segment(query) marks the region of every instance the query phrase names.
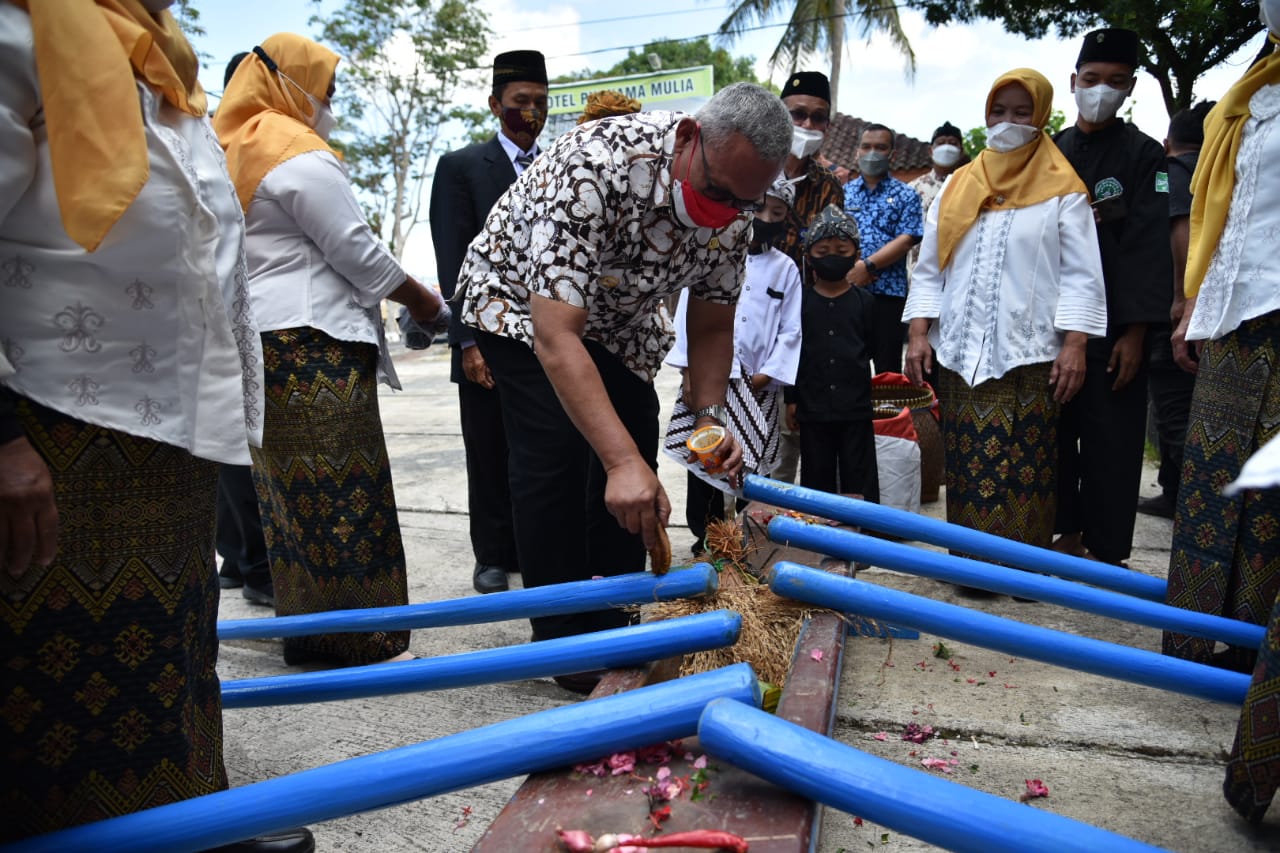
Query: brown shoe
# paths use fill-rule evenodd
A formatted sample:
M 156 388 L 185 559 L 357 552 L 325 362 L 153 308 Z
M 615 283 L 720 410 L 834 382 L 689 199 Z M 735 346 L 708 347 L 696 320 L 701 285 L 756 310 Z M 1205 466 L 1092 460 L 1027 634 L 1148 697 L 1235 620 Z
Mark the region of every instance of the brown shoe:
M 580 673 L 553 676 L 553 681 L 562 688 L 583 695 L 589 695 L 599 683 L 605 674 L 606 670 L 594 670 Z

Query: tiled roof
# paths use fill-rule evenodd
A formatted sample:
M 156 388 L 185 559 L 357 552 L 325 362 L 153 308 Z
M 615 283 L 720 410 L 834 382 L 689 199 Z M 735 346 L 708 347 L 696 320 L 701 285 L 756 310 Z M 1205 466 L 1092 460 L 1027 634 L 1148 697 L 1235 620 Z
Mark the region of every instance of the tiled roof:
M 831 161 L 856 173 L 856 151 L 863 126 L 872 123 L 864 119 L 838 113 L 831 119 L 821 153 Z M 931 167 L 932 161 L 930 144 L 898 132 L 895 137 L 894 151 L 890 164 L 890 169 L 896 173 L 922 173 Z

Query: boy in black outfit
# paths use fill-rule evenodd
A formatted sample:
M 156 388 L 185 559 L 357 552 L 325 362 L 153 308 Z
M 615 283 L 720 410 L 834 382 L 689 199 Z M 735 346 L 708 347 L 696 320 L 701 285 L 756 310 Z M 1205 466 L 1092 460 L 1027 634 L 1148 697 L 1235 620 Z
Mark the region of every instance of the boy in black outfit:
M 849 271 L 858 258 L 860 240 L 856 222 L 835 205 L 829 205 L 812 221 L 805 236 L 806 264 L 813 273 L 813 284 L 804 290 L 801 311 L 802 340 L 799 366 L 795 386 L 784 389 L 788 426 L 799 433 L 801 457 L 800 485 L 837 494 L 856 494 L 871 502 L 880 502 L 872 416 L 870 359 L 874 346 L 873 312 L 874 296 L 846 281 Z

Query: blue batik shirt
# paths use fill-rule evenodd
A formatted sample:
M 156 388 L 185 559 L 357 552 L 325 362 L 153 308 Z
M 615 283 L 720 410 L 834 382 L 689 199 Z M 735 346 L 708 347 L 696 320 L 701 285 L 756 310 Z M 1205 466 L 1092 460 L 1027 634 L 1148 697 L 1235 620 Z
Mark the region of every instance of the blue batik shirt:
M 919 196 L 911 186 L 887 175 L 870 191 L 861 176 L 845 185 L 845 209 L 857 222 L 861 236 L 861 257 L 868 257 L 898 236 L 910 233 L 917 241 L 923 237 L 923 215 Z M 905 256 L 893 264 L 880 268 L 878 276 L 869 289 L 873 294 L 900 297 L 906 297 L 908 281 Z

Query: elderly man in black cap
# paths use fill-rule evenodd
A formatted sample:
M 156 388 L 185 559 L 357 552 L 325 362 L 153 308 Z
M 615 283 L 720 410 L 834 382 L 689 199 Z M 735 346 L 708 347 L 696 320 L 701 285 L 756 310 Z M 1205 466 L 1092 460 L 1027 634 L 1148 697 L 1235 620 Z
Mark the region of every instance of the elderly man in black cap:
M 784 164 L 792 139 L 792 125 L 780 99 L 755 84 L 737 83 L 718 91 L 695 115 L 655 111 L 585 123 L 565 134 L 499 199 L 464 259 L 457 286 L 465 291 L 462 320 L 471 326 L 500 390 L 509 446 L 510 479 L 519 558 L 526 588 L 644 570 L 646 549 L 660 547 L 671 506 L 656 475 L 659 404 L 652 380 L 674 338 L 670 322 L 659 307 L 664 296 L 688 287 L 689 403 L 696 427 L 720 423 L 726 429 L 723 470 L 731 482 L 739 478 L 743 457 L 724 406 L 733 353 L 734 306 L 743 277 L 751 217 Z M 620 609 L 532 619 L 537 640 L 623 626 L 631 617 Z M 558 684 L 589 693 L 599 675 L 557 677 Z
M 1086 34 L 1070 84 L 1080 111 L 1075 125 L 1056 134 L 1055 141 L 1088 187 L 1097 224 L 1107 298 L 1108 334 L 1087 342 L 1085 383 L 1077 396 L 1063 407 L 1059 430 L 1057 549 L 1119 565 L 1130 555 L 1143 460 L 1147 398 L 1146 331 L 1148 324 L 1168 322 L 1169 283 L 1172 279 L 1167 168 L 1162 145 L 1116 115 L 1135 85 L 1139 49 L 1137 33 L 1122 29 L 1101 29 Z
M 430 199 L 430 223 L 441 289 L 446 298 L 454 297 L 459 269 L 469 243 L 480 230 L 492 206 L 538 154 L 536 140 L 546 121 L 548 84 L 543 54 L 533 49 L 506 52 L 495 56 L 489 110 L 500 121 L 500 131 L 491 139 L 443 155 L 437 165 Z M 503 424 L 499 393 L 484 357 L 475 345 L 473 330 L 460 322 L 461 311 L 455 311 L 450 324 L 451 380 L 458 384 L 461 424 L 467 465 L 470 533 L 475 561 L 473 586 L 480 594 L 508 590 L 507 573 L 519 571 L 508 482 L 507 440 Z
M 797 71 L 790 74 L 780 96 L 794 124 L 792 149 L 784 168 L 784 177 L 795 182 L 795 199 L 785 221 L 786 227 L 773 246 L 788 256 L 804 271 L 804 235 L 809 223 L 829 205 L 843 206 L 843 186 L 830 169 L 821 164 L 818 155 L 831 121 L 830 84 L 825 74 L 814 71 Z M 780 431 L 780 460 L 771 477 L 789 482 L 795 481 L 799 460 L 799 438 L 784 423 Z

